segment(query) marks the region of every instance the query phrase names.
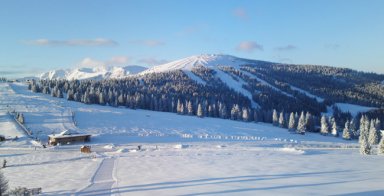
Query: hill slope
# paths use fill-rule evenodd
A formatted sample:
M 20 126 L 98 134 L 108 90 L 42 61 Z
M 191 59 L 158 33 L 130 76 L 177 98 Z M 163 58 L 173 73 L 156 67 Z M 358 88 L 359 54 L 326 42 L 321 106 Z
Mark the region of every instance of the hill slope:
M 360 108 L 362 113 L 372 109 L 384 107 L 384 88 L 381 84 L 384 79 L 384 75 L 360 72 L 349 69 L 325 66 L 284 64 L 240 58 L 227 55 L 200 55 L 186 58 L 154 67 L 134 75 L 118 80 L 108 81 L 86 81 L 82 82 L 72 81 L 43 81 L 30 85 L 31 91 L 47 93 L 59 97 L 65 95 L 67 99 L 90 104 L 96 104 L 126 107 L 194 115 L 225 118 L 236 120 L 272 122 L 272 109 L 282 113 L 286 123 L 291 112 L 300 114 L 302 111 L 310 113 L 318 118 L 323 113 L 334 114 L 340 126 L 348 119 L 352 119 L 352 115 L 344 112 L 348 112 L 348 108 L 337 106 L 345 106 L 345 103 L 367 107 L 354 107 L 351 113 L 355 116 L 358 112 L 356 108 Z M 75 78 L 81 76 L 77 70 L 76 74 L 66 75 Z M 89 70 L 81 70 L 88 76 L 93 72 Z M 64 74 L 56 71 L 56 75 Z

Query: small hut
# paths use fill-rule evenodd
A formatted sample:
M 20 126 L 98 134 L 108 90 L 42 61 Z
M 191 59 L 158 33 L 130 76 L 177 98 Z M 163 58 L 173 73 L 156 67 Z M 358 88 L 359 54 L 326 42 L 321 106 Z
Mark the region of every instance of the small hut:
M 80 149 L 81 153 L 91 153 L 91 146 L 82 146 Z
M 51 145 L 64 144 L 68 144 L 74 142 L 89 142 L 90 140 L 91 135 L 89 134 L 83 134 L 75 131 L 67 130 L 62 132 L 61 133 L 56 135 L 57 134 L 48 135 L 49 140 L 49 144 Z

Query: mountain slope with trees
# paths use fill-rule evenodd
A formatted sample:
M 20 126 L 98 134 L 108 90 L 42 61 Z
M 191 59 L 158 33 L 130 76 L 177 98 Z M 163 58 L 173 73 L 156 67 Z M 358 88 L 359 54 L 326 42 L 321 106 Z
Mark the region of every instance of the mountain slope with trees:
M 351 114 L 342 112 L 334 103 L 347 103 L 378 108 L 384 108 L 384 87 L 380 84 L 384 79 L 384 75 L 380 74 L 359 72 L 350 69 L 325 66 L 283 64 L 239 58 L 227 55 L 201 55 L 187 58 L 154 67 L 132 76 L 119 79 L 91 80 L 52 80 L 46 79 L 31 82 L 29 88 L 34 92 L 40 92 L 88 104 L 99 104 L 117 107 L 122 106 L 134 109 L 143 109 L 177 113 L 185 115 L 196 115 L 200 117 L 213 117 L 244 121 L 267 122 L 279 124 L 290 129 L 295 129 L 299 134 L 308 131 L 319 131 L 336 135 L 342 130 L 346 122 L 357 121 Z M 333 117 L 326 120 L 327 126 L 323 125 L 322 114 L 327 113 L 331 108 L 333 112 Z M 370 112 L 371 119 L 379 118 L 383 120 L 382 112 Z M 345 133 L 346 137 L 350 133 Z

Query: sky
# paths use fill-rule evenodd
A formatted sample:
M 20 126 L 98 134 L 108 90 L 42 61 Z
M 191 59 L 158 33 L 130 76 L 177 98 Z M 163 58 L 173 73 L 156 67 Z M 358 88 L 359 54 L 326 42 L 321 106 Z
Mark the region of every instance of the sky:
M 24 0 L 0 0 L 0 77 L 10 78 L 37 75 L 48 70 L 105 65 L 123 66 L 128 65 L 140 65 L 148 67 L 199 54 L 227 54 L 245 58 L 285 63 L 327 65 L 380 73 L 384 73 L 384 1 L 380 0 L 245 0 L 81 0 Z

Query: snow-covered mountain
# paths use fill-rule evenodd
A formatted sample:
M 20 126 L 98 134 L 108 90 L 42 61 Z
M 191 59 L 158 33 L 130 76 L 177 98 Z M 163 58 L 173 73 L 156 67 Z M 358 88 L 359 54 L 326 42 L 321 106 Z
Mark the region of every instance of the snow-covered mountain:
M 272 104 L 281 105 L 281 109 L 284 109 L 283 105 L 289 105 L 293 102 L 302 102 L 306 105 L 312 105 L 318 103 L 317 107 L 324 107 L 324 103 L 330 100 L 341 103 L 358 103 L 362 105 L 379 107 L 384 105 L 380 103 L 382 99 L 374 100 L 368 95 L 374 93 L 366 89 L 359 89 L 358 85 L 362 84 L 376 88 L 378 83 L 383 84 L 384 75 L 358 72 L 350 69 L 315 65 L 305 65 L 285 64 L 241 58 L 229 55 L 217 54 L 203 54 L 189 57 L 152 67 L 138 74 L 144 77 L 147 74 L 171 72 L 180 70 L 197 83 L 205 85 L 211 83 L 210 86 L 215 85 L 210 82 L 218 79 L 231 89 L 248 97 L 254 107 Z M 353 96 L 345 92 L 345 88 L 353 89 Z M 364 101 L 360 100 L 356 102 L 356 97 L 364 97 Z
M 140 75 L 151 73 L 167 72 L 169 71 L 178 70 L 191 71 L 194 67 L 201 66 L 214 69 L 220 66 L 229 66 L 237 68 L 241 65 L 246 64 L 251 62 L 254 64 L 258 63 L 262 63 L 264 61 L 259 61 L 247 59 L 240 58 L 233 56 L 229 55 L 213 54 L 204 54 L 192 56 L 160 65 L 150 68 L 140 73 Z
M 97 80 L 114 78 L 119 79 L 117 78 L 122 78 L 139 73 L 147 69 L 147 68 L 140 66 L 134 65 L 129 66 L 121 67 L 108 67 L 104 66 L 91 68 L 85 68 L 65 69 L 67 70 L 61 69 L 55 70 L 44 73 L 40 75 L 40 79 L 65 79 L 69 80 L 78 79 L 78 80 L 91 79 Z
M 195 97 L 201 100 L 207 100 L 213 104 L 225 103 L 227 108 L 233 108 L 237 103 L 239 111 L 244 108 L 250 108 L 263 110 L 269 112 L 275 109 L 279 111 L 297 112 L 306 111 L 318 116 L 331 110 L 339 103 L 346 103 L 374 108 L 384 108 L 384 92 L 380 83 L 384 80 L 384 75 L 380 74 L 359 72 L 354 70 L 327 66 L 285 64 L 241 58 L 229 55 L 213 54 L 214 55 L 204 54 L 185 58 L 146 69 L 138 66 L 115 67 L 82 68 L 70 70 L 56 70 L 43 74 L 41 78 L 53 79 L 64 78 L 68 80 L 77 79 L 96 79 L 123 78 L 129 75 L 141 77 L 146 82 L 136 83 L 136 78 L 131 78 L 133 86 L 121 87 L 127 83 L 115 86 L 124 90 L 122 97 L 134 94 L 153 99 L 152 102 L 159 102 L 158 97 L 169 96 L 168 100 L 176 100 L 181 99 L 184 103 L 190 101 L 189 97 Z M 119 104 L 115 99 L 107 100 L 109 105 L 127 105 L 127 99 L 121 99 Z M 84 91 L 80 91 L 77 100 L 81 101 L 80 97 Z M 171 101 L 163 100 L 162 105 Z M 140 100 L 135 97 L 128 100 Z M 86 103 L 93 103 L 90 98 Z M 147 109 L 152 107 L 140 105 Z M 128 101 L 131 107 L 136 106 Z M 343 111 L 343 107 L 339 107 L 339 111 Z M 119 97 L 117 91 L 115 97 Z M 151 109 L 157 109 L 154 105 Z

